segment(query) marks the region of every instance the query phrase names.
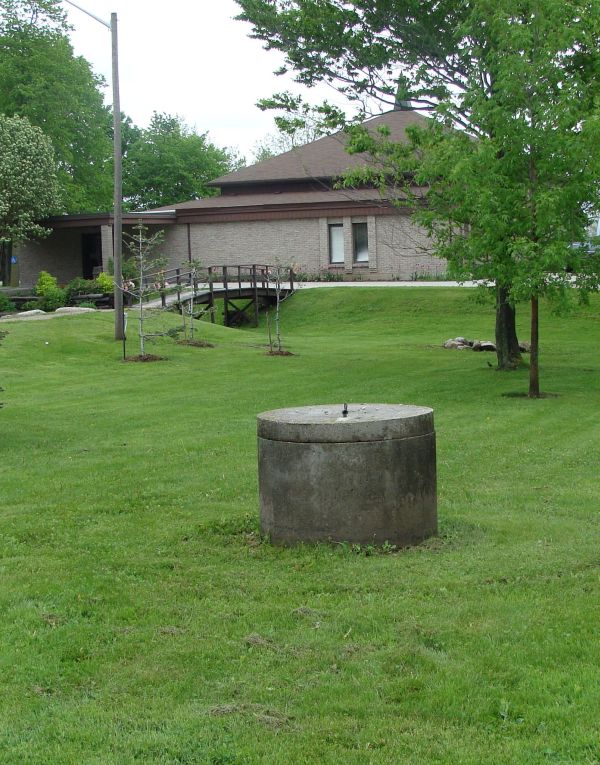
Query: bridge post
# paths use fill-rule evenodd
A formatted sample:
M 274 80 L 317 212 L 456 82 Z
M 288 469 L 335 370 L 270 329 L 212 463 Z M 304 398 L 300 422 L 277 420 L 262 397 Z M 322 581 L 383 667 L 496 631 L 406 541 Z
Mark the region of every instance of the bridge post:
M 209 303 L 211 323 L 215 323 L 214 297 L 213 274 L 213 268 L 209 266 L 208 271 L 209 290 L 210 294 Z
M 257 267 L 255 263 L 252 267 L 252 277 L 254 300 L 254 323 L 257 328 L 259 324 L 259 307 L 258 288 L 257 271 Z
M 223 276 L 224 298 L 224 325 L 229 327 L 229 298 L 228 275 L 228 267 L 223 265 Z

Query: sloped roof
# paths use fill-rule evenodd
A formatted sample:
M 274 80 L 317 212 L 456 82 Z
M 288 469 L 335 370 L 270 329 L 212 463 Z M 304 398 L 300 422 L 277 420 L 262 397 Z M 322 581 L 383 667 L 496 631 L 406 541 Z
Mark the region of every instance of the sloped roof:
M 338 132 L 282 154 L 220 177 L 212 181 L 209 185 L 215 187 L 224 187 L 241 184 L 256 184 L 280 181 L 297 181 L 311 179 L 328 179 L 338 177 L 347 169 L 364 164 L 367 160 L 367 155 L 363 154 L 349 155 L 345 149 L 347 138 L 343 132 Z M 390 111 L 362 123 L 371 131 L 382 125 L 389 126 L 391 139 L 398 142 L 406 140 L 406 127 L 413 125 L 426 125 L 429 119 L 413 111 Z
M 378 207 L 390 207 L 389 199 L 384 200 L 378 190 L 370 188 L 333 190 L 325 188 L 321 191 L 316 190 L 280 192 L 265 191 L 260 193 L 244 193 L 204 198 L 171 205 L 169 209 L 182 213 L 189 211 L 204 211 L 250 207 L 256 208 L 295 205 L 341 203 L 366 203 Z M 403 196 L 398 192 L 398 199 Z

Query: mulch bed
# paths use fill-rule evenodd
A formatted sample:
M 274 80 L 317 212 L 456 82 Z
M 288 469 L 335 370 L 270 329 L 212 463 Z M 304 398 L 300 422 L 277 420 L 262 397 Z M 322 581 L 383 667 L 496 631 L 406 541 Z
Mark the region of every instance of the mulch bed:
M 123 360 L 126 362 L 148 362 L 163 361 L 167 359 L 164 357 L 152 354 L 141 354 L 133 356 L 128 356 Z
M 204 348 L 215 348 L 214 344 L 207 341 L 201 340 L 184 340 L 186 339 L 177 341 L 177 344 L 180 345 L 195 347 Z
M 266 355 L 275 356 L 291 356 L 296 355 L 291 352 L 286 350 L 274 350 L 272 351 L 268 351 Z

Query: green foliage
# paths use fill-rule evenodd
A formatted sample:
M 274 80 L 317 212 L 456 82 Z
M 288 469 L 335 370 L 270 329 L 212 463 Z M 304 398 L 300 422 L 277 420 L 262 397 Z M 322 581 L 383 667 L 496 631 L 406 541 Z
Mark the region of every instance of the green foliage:
M 35 287 L 35 294 L 42 296 L 47 294 L 58 287 L 58 282 L 55 275 L 54 277 L 46 271 L 40 271 Z
M 0 313 L 6 313 L 11 312 L 16 310 L 16 307 L 13 301 L 10 300 L 10 297 L 2 292 L 0 292 Z
M 217 147 L 208 140 L 207 134 L 199 134 L 187 127 L 179 117 L 154 113 L 149 128 L 140 131 L 139 136 L 131 142 L 124 163 L 124 195 L 128 209 L 139 210 L 172 204 L 215 194 L 216 190 L 209 188 L 206 183 L 240 165 L 233 152 Z
M 57 278 L 45 271 L 40 271 L 35 288 L 35 294 L 39 296 L 43 296 L 58 288 Z
M 67 305 L 69 294 L 69 290 L 59 288 L 57 284 L 57 278 L 45 271 L 41 271 L 38 278 L 35 289 L 35 294 L 39 297 L 34 307 L 47 312 L 55 311 L 58 308 Z
M 67 298 L 65 290 L 57 287 L 55 288 L 48 288 L 40 298 L 39 298 L 37 307 L 47 312 L 52 312 L 59 308 L 67 305 Z
M 73 297 L 77 295 L 93 294 L 100 291 L 97 280 L 88 280 L 81 277 L 76 277 L 64 287 L 67 303 L 70 303 Z
M 125 280 L 131 280 L 136 278 L 138 271 L 135 258 L 131 257 L 124 257 L 122 264 L 122 275 Z M 109 258 L 108 263 L 108 276 L 114 276 L 114 262 L 112 258 Z
M 506 318 L 515 300 L 546 295 L 563 307 L 574 284 L 580 295 L 599 286 L 600 254 L 572 247 L 585 239 L 591 216 L 600 211 L 600 120 L 597 113 L 600 100 L 600 4 L 553 0 L 509 0 L 462 2 L 427 0 L 423 2 L 312 0 L 238 0 L 244 19 L 253 23 L 254 35 L 285 54 L 288 65 L 306 85 L 325 79 L 355 101 L 370 95 L 404 109 L 410 105 L 431 110 L 435 119 L 428 128 L 407 128 L 408 143 L 395 145 L 383 129 L 376 136 L 359 127 L 350 131 L 350 151 L 370 153 L 378 162 L 353 172 L 345 181 L 349 185 L 372 183 L 383 188 L 396 184 L 436 244 L 437 255 L 447 259 L 452 276 L 491 280 L 497 287 L 497 342 L 500 367 L 516 343 Z M 530 395 L 539 395 L 537 324 L 533 314 Z M 302 103 L 292 97 L 275 105 L 302 116 Z
M 0 113 L 0 239 L 8 239 L 18 242 L 28 238 L 39 238 L 49 233 L 37 222 L 56 211 L 60 203 L 54 157 L 50 141 L 39 128 L 33 126 L 25 119 L 18 117 L 7 117 Z
M 114 277 L 101 271 L 97 276 L 95 281 L 98 287 L 100 292 L 104 294 L 111 294 L 114 290 Z
M 102 295 L 111 294 L 114 290 L 114 278 L 108 274 L 100 273 L 95 279 L 89 280 L 79 277 L 74 279 L 65 286 L 65 297 L 67 304 L 72 302 L 73 297 L 78 295 L 95 294 L 101 293 Z M 77 305 L 84 305 L 82 302 Z
M 295 279 L 297 283 L 310 282 L 337 282 L 344 281 L 344 275 L 324 269 L 322 271 L 315 273 L 300 272 L 295 274 Z
M 33 300 L 23 303 L 20 307 L 20 311 L 25 312 L 33 310 L 40 309 L 40 302 L 37 300 Z
M 108 169 L 111 158 L 111 119 L 109 110 L 104 106 L 101 88 L 104 82 L 94 74 L 85 58 L 75 56 L 67 35 L 63 11 L 59 3 L 48 0 L 0 0 L 0 113 L 25 117 L 34 125 L 40 127 L 51 140 L 55 151 L 62 201 L 65 210 L 70 213 L 108 209 L 111 203 L 111 174 Z

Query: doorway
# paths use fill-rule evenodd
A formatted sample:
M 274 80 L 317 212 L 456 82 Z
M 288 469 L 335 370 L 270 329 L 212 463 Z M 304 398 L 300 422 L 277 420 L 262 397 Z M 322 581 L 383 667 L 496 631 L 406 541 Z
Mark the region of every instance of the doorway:
M 99 231 L 92 233 L 86 233 L 82 234 L 82 276 L 86 279 L 94 279 L 102 270 L 102 250 L 101 235 Z
M 18 276 L 17 259 L 13 252 L 12 243 L 7 240 L 0 240 L 0 286 L 9 287 L 18 285 Z

